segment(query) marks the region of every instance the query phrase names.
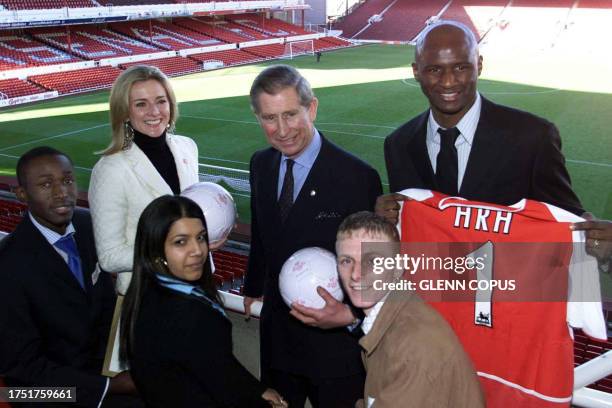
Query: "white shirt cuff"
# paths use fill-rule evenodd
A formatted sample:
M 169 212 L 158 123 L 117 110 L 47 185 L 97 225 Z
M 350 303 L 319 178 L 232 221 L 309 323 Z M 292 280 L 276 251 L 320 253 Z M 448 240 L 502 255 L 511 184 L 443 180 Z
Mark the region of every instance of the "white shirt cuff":
M 104 390 L 102 394 L 99 402 L 97 406 L 97 408 L 100 408 L 107 392 L 108 390 L 109 385 L 110 381 L 110 378 L 107 378 L 106 380 L 106 384 Z

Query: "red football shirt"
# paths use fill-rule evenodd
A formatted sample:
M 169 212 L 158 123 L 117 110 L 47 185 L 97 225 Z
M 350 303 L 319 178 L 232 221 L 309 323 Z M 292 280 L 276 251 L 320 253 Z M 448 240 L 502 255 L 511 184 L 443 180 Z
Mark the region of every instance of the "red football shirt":
M 562 209 L 538 201 L 524 200 L 510 207 L 471 201 L 426 190 L 410 189 L 401 193 L 412 199 L 403 202 L 398 226 L 403 243 L 437 243 L 437 255 L 445 259 L 456 259 L 468 256 L 481 259 L 477 265 L 459 275 L 446 271 L 415 270 L 412 281 L 425 280 L 427 284 L 419 283 L 420 293 L 444 316 L 456 333 L 473 362 L 485 393 L 488 407 L 552 407 L 569 406 L 573 388 L 573 339 L 568 323 L 595 338 L 606 340 L 606 330 L 599 295 L 599 279 L 595 260 L 584 252 L 584 234 L 570 230 L 569 225 L 582 219 Z M 441 290 L 427 277 L 443 277 L 447 280 L 459 279 L 468 283 L 458 297 L 451 289 Z M 431 256 L 431 244 L 429 249 L 413 256 Z M 499 285 L 491 288 L 493 280 Z

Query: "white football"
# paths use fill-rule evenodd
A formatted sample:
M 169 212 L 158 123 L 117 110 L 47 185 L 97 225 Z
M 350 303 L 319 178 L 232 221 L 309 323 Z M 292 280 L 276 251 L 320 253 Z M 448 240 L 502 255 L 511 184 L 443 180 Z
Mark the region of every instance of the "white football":
M 337 301 L 343 301 L 344 295 L 337 276 L 336 257 L 330 251 L 317 247 L 311 247 L 299 250 L 286 260 L 281 270 L 279 278 L 279 290 L 284 301 L 289 307 L 293 303 L 301 304 L 313 308 L 321 308 L 325 307 L 325 302 L 316 291 L 317 286 L 324 287 Z
M 220 241 L 228 236 L 234 226 L 236 219 L 236 206 L 232 196 L 226 189 L 216 183 L 208 182 L 202 182 L 191 185 L 180 194 L 194 201 L 199 205 L 203 212 L 207 223 L 209 240 L 210 244 Z

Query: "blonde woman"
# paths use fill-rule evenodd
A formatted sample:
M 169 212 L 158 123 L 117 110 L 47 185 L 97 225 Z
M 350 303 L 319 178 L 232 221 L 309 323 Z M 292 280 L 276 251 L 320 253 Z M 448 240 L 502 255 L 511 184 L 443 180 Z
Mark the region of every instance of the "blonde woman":
M 198 151 L 196 143 L 189 138 L 172 134 L 178 115 L 176 99 L 168 79 L 158 68 L 147 66 L 133 66 L 122 73 L 116 80 L 112 88 L 110 98 L 110 118 L 112 130 L 112 140 L 93 169 L 89 190 L 89 201 L 94 228 L 96 247 L 101 267 L 107 272 L 117 273 L 117 291 L 123 295 L 128 289 L 133 267 L 134 243 L 138 220 L 145 207 L 157 197 L 168 194 L 178 194 L 187 187 L 198 182 Z

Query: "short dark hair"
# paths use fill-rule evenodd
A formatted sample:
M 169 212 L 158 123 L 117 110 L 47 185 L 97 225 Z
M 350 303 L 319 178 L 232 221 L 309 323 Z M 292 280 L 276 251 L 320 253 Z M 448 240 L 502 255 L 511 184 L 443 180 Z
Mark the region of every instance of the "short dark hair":
M 452 20 L 439 20 L 427 26 L 419 35 L 416 40 L 415 47 L 415 60 L 417 60 L 420 54 L 423 50 L 426 40 L 430 32 L 437 29 L 442 26 L 451 26 L 459 30 L 463 31 L 468 42 L 470 46 L 477 50 L 478 48 L 478 41 L 473 31 L 466 25 L 458 21 Z
M 314 94 L 308 81 L 293 67 L 281 64 L 271 66 L 263 70 L 255 79 L 250 90 L 250 101 L 252 109 L 256 115 L 260 110 L 258 97 L 264 92 L 271 95 L 275 95 L 287 88 L 291 88 L 295 89 L 298 95 L 301 105 L 305 107 L 309 107 L 314 97 Z
M 18 160 L 16 168 L 16 173 L 19 186 L 25 186 L 26 182 L 26 174 L 27 168 L 30 162 L 35 159 L 42 157 L 49 156 L 63 156 L 73 165 L 71 158 L 66 154 L 58 150 L 48 146 L 40 146 L 32 149 L 23 154 Z
M 395 226 L 385 218 L 369 211 L 362 211 L 350 215 L 343 220 L 338 229 L 337 234 L 337 239 L 340 239 L 344 236 L 349 236 L 356 231 L 363 230 L 370 235 L 383 235 L 390 239 L 393 242 L 399 242 L 400 240 L 399 234 Z
M 197 218 L 201 220 L 204 228 L 207 231 L 207 224 L 201 208 L 193 201 L 187 197 L 165 195 L 155 199 L 145 208 L 139 219 L 135 241 L 133 271 L 129 287 L 123 302 L 121 318 L 120 361 L 129 361 L 133 351 L 134 329 L 142 299 L 146 291 L 158 284 L 156 274 L 170 275 L 170 271 L 161 261 L 166 259 L 164 245 L 168 234 L 173 223 L 182 218 Z M 213 279 L 210 257 L 210 252 L 204 263 L 202 277 L 193 284 L 200 287 L 209 298 L 218 303 L 222 304 Z M 206 233 L 206 243 L 209 244 L 208 233 Z

